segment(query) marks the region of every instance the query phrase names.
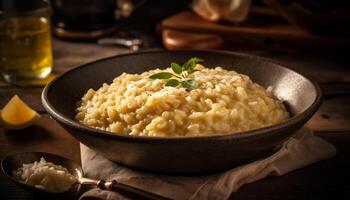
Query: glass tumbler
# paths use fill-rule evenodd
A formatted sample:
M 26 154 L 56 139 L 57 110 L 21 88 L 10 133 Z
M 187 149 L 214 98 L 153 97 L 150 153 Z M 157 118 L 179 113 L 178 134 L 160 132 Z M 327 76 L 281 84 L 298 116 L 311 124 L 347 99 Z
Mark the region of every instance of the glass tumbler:
M 44 0 L 0 0 L 0 73 L 5 81 L 16 84 L 16 83 L 28 81 L 35 79 L 44 79 L 49 75 L 52 69 L 52 49 L 50 23 L 50 5 L 48 1 Z

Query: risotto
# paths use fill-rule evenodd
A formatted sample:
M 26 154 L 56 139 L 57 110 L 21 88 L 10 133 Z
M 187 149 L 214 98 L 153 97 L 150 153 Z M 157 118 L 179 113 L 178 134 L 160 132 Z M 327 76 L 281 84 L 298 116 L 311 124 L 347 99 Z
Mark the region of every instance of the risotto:
M 149 78 L 152 74 L 163 72 L 171 72 L 171 67 L 163 70 L 158 69 L 147 71 L 141 74 L 130 74 L 124 73 L 114 79 L 111 84 L 104 84 L 97 90 L 89 89 L 77 105 L 75 119 L 86 126 L 119 134 L 142 136 L 199 136 L 234 133 L 265 127 L 280 123 L 288 119 L 289 115 L 281 101 L 273 97 L 270 91 L 255 83 L 247 76 L 233 71 L 229 71 L 219 67 L 209 69 L 197 63 L 195 72 L 191 74 L 192 79 L 196 81 L 196 88 L 191 89 L 180 87 L 165 86 L 166 80 L 162 79 L 153 80 Z
M 68 190 L 77 182 L 77 178 L 71 174 L 69 172 L 67 169 L 59 165 L 56 165 L 50 162 L 48 162 L 42 157 L 39 162 L 35 161 L 34 163 L 25 164 L 21 167 L 14 171 L 13 172 L 14 177 L 19 181 L 25 184 L 33 186 L 39 189 L 45 190 L 47 191 L 59 193 L 64 192 Z

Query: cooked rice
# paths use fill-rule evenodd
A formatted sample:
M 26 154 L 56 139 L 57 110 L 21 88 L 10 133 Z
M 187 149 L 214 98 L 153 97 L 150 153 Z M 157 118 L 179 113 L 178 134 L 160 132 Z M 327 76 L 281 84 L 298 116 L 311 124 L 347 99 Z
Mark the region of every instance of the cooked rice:
M 124 73 L 114 79 L 110 85 L 104 84 L 96 91 L 89 89 L 78 104 L 76 110 L 76 119 L 81 123 L 90 127 L 119 134 L 142 136 L 195 136 L 236 133 L 268 126 L 280 123 L 289 118 L 289 114 L 282 103 L 271 94 L 271 89 L 267 90 L 255 83 L 247 76 L 233 71 L 229 71 L 219 67 L 212 69 L 197 64 L 196 68 L 201 70 L 194 73 L 192 78 L 196 80 L 198 84 L 197 88 L 189 91 L 181 87 L 172 87 L 164 86 L 166 80 L 152 80 L 148 76 L 163 71 L 172 71 L 168 68 L 164 70 L 157 69 L 138 74 L 130 74 Z
M 68 170 L 60 165 L 56 165 L 50 162 L 48 162 L 42 157 L 39 162 L 35 161 L 34 163 L 24 164 L 19 168 L 13 172 L 14 177 L 19 181 L 25 184 L 36 187 L 36 188 L 52 192 L 60 193 L 69 190 L 73 184 L 77 182 L 77 178 L 70 174 Z

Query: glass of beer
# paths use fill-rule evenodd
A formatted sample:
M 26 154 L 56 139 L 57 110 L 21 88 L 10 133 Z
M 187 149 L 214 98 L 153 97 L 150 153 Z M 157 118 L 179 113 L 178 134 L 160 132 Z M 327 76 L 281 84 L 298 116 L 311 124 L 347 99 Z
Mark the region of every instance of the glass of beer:
M 21 83 L 35 79 L 44 79 L 49 75 L 52 69 L 52 49 L 50 27 L 50 6 L 48 1 L 42 0 L 0 0 L 0 72 L 4 80 L 11 83 Z

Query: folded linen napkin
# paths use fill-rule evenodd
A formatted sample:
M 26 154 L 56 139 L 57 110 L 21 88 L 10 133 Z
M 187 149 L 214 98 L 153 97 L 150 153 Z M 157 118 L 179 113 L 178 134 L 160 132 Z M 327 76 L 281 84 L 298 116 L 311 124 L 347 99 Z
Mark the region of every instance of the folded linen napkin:
M 230 170 L 219 173 L 199 176 L 172 176 L 152 174 L 129 169 L 111 161 L 103 157 L 81 143 L 81 152 L 82 166 L 86 177 L 109 180 L 114 179 L 122 183 L 130 185 L 148 191 L 152 192 L 171 199 L 190 199 L 192 200 L 199 199 L 203 200 L 208 199 L 215 200 L 228 199 L 232 192 L 237 191 L 242 185 L 262 179 L 269 175 L 276 176 L 280 176 L 292 171 L 333 156 L 336 154 L 336 148 L 332 145 L 319 137 L 314 135 L 309 129 L 303 128 L 283 144 L 282 148 L 270 157 L 237 167 Z M 93 189 L 84 193 L 80 198 L 81 200 L 92 199 L 128 199 L 114 191 L 105 191 L 98 189 Z

